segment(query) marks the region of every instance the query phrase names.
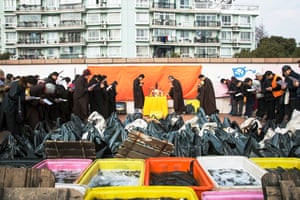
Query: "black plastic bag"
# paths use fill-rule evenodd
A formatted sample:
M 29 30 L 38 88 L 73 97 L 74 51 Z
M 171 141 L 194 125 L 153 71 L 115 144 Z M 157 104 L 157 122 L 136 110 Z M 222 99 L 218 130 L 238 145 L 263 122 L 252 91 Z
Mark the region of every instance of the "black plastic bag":
M 103 134 L 104 136 L 104 141 L 107 145 L 108 144 L 110 150 L 113 154 L 117 152 L 118 148 L 122 142 L 126 140 L 127 136 L 127 133 L 123 126 L 122 122 L 120 120 L 117 116 L 117 115 L 112 114 L 108 119 L 107 122 L 107 126 Z
M 38 123 L 33 131 L 34 133 L 34 148 L 36 148 L 44 141 L 45 137 L 49 134 L 50 130 L 50 126 L 48 125 L 46 121 L 42 121 L 38 122 Z
M 8 134 L 7 134 L 0 145 L 0 158 L 3 159 L 14 159 L 14 158 L 16 154 L 16 146 L 15 139 L 10 133 Z M 2 131 L 1 133 L 3 133 Z

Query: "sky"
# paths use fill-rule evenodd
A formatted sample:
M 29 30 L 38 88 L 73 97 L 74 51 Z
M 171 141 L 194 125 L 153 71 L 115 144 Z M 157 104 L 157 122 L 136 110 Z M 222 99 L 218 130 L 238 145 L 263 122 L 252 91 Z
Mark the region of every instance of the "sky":
M 296 43 L 300 43 L 300 0 L 235 0 L 232 4 L 239 5 L 258 5 L 260 14 L 257 18 L 256 26 L 263 24 L 266 32 L 267 32 L 268 36 L 281 36 L 285 38 L 292 38 L 296 39 Z

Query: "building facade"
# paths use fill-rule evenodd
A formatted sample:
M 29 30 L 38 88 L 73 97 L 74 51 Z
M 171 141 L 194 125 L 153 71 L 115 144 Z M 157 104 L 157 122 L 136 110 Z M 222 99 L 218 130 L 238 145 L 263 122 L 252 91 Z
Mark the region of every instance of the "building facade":
M 177 57 L 206 58 L 225 58 L 230 57 L 244 49 L 251 50 L 255 49 L 255 20 L 258 15 L 258 6 L 236 5 L 230 1 L 218 0 L 3 0 L 1 21 L 5 22 L 1 30 L 1 52 L 10 52 L 14 59 L 37 59 L 74 58 L 128 58 Z

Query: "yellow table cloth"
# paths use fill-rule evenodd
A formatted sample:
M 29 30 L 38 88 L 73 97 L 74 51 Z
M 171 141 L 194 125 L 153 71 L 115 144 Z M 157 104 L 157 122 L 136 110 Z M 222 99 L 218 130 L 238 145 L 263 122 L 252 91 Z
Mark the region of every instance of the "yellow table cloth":
M 143 111 L 143 115 L 153 117 L 155 117 L 159 119 L 164 118 L 167 116 L 168 112 L 168 104 L 167 97 L 165 96 L 146 96 L 145 98 Z

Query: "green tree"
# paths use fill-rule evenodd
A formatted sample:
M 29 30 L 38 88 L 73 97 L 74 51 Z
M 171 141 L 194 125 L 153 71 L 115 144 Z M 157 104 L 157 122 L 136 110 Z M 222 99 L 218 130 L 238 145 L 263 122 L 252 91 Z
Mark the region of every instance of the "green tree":
M 261 39 L 256 49 L 250 52 L 251 57 L 262 58 L 272 58 L 283 57 L 281 58 L 288 57 L 293 57 L 298 54 L 297 52 L 299 51 L 296 44 L 296 40 L 294 39 L 288 39 L 278 36 L 271 36 L 270 38 L 266 37 Z M 249 54 L 246 54 L 241 52 L 241 53 L 235 55 L 235 57 L 243 58 L 244 57 L 249 57 Z
M 0 54 L 0 60 L 8 60 L 10 56 L 10 53 L 6 52 L 7 53 Z

